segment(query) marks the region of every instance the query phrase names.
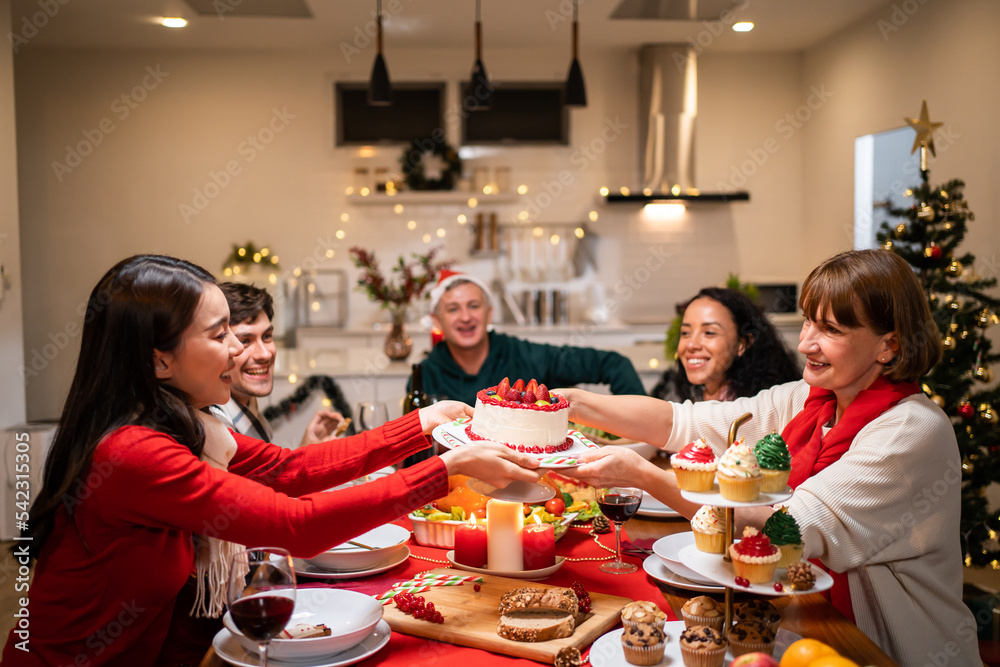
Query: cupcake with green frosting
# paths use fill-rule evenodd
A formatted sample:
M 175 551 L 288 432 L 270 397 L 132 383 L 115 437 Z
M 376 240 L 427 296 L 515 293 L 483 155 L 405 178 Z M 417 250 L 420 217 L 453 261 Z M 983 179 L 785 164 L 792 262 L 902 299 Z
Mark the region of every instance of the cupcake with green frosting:
M 786 489 L 791 469 L 791 459 L 789 451 L 782 437 L 777 432 L 773 432 L 757 442 L 754 450 L 763 478 L 761 493 L 780 493 Z
M 762 531 L 781 552 L 781 557 L 776 568 L 786 568 L 790 565 L 801 560 L 803 549 L 802 539 L 800 530 L 794 518 L 788 513 L 787 508 L 782 508 L 771 515 L 764 524 Z

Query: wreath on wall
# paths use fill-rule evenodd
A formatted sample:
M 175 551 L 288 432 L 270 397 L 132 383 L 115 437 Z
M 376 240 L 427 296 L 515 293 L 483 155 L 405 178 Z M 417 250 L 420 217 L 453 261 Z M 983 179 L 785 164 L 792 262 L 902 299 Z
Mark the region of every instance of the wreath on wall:
M 318 390 L 322 390 L 334 409 L 346 418 L 352 418 L 352 410 L 341 389 L 333 378 L 325 375 L 315 375 L 308 377 L 294 393 L 278 403 L 267 408 L 263 412 L 263 416 L 270 422 L 289 417 Z M 356 431 L 353 423 L 348 426 L 347 435 L 354 435 Z
M 414 140 L 405 150 L 399 160 L 406 184 L 412 190 L 449 190 L 454 189 L 457 178 L 461 175 L 462 163 L 457 151 L 442 139 L 426 138 Z

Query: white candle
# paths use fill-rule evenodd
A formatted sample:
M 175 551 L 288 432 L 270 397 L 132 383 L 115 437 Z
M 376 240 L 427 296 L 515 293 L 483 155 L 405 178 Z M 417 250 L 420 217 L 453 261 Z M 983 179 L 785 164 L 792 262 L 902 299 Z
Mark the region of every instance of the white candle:
M 523 552 L 522 539 L 523 507 L 521 503 L 491 499 L 487 504 L 487 528 L 488 550 L 487 569 L 505 572 L 518 572 L 523 570 Z

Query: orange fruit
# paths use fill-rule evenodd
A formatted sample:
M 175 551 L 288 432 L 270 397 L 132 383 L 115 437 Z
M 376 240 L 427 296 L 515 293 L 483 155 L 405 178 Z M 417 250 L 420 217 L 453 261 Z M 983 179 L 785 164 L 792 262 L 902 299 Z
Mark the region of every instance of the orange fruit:
M 824 657 L 840 657 L 836 650 L 824 643 L 814 639 L 800 639 L 790 645 L 785 651 L 780 661 L 780 667 L 813 667 L 813 662 Z
M 835 655 L 837 656 L 824 656 L 810 663 L 808 667 L 860 667 L 857 663 L 843 656 Z

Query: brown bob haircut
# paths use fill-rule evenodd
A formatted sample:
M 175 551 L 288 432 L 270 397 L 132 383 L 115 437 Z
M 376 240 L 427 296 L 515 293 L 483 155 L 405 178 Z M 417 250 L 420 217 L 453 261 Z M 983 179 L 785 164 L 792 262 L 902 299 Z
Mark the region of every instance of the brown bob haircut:
M 886 366 L 883 374 L 891 381 L 916 381 L 935 365 L 942 356 L 941 336 L 931 314 L 926 296 L 913 270 L 899 255 L 887 250 L 859 250 L 841 253 L 824 261 L 811 272 L 803 285 L 799 306 L 807 317 L 820 320 L 830 311 L 838 323 L 849 328 L 868 327 L 879 335 L 895 332 L 898 343 L 897 355 Z

